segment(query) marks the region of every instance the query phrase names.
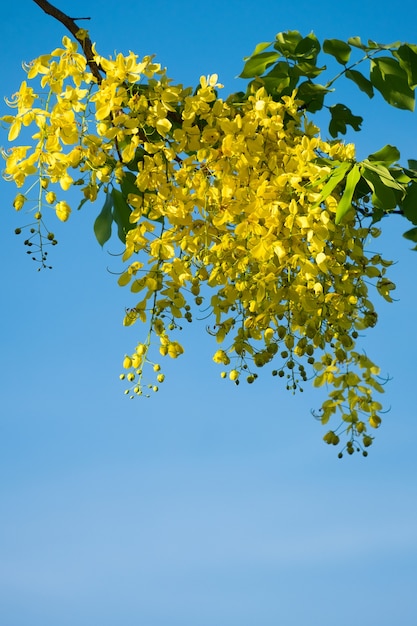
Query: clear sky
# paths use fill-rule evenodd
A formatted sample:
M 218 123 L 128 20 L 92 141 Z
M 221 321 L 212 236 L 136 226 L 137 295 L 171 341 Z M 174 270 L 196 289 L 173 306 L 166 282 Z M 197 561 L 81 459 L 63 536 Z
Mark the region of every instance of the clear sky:
M 270 626 L 350 626 L 353 622 L 369 626 L 415 626 L 417 611 L 416 371 L 416 282 L 417 254 L 400 234 L 409 226 L 394 216 L 383 224 L 384 235 L 377 243 L 384 255 L 397 261 L 389 275 L 397 285 L 395 304 L 378 303 L 380 322 L 366 337 L 365 350 L 393 377 L 384 400 L 390 408 L 367 459 L 359 455 L 338 460 L 334 449 L 322 443 L 323 428 L 312 419 L 310 408 L 320 405 L 320 394 L 306 386 L 305 394 L 293 397 L 267 377 L 248 387 L 220 380 L 218 367 L 210 362 L 214 347 L 199 325 L 183 337 L 187 354 L 169 365 L 165 384 L 151 399 L 129 401 L 118 378 L 123 356 L 140 339 L 141 327 L 122 328 L 123 308 L 132 304 L 129 292 L 118 287 L 111 272 L 120 247 L 115 239 L 102 250 L 95 241 L 91 227 L 101 206 L 88 205 L 55 230 L 60 245 L 53 249 L 53 271 L 37 272 L 13 230 L 22 220 L 10 206 L 16 189 L 0 180 L 0 274 L 2 282 L 0 376 L 0 623 L 5 626 Z M 258 42 L 272 40 L 278 31 L 293 29 L 341 39 L 355 35 L 380 41 L 416 41 L 417 4 L 409 0 L 400 3 L 354 0 L 348 3 L 213 0 L 209 3 L 154 1 L 150 3 L 61 0 L 57 6 L 74 17 L 91 16 L 88 28 L 100 51 L 154 53 L 176 81 L 194 85 L 201 75 L 217 72 L 227 92 L 238 90 L 242 59 Z M 20 64 L 57 47 L 66 31 L 31 2 L 4 5 L 1 24 L 2 96 L 12 95 L 24 77 Z M 356 136 L 359 153 L 364 155 L 392 142 L 405 158 L 416 158 L 417 114 L 390 110 L 380 98 L 371 105 L 355 93 L 356 114 L 368 110 L 363 132 Z

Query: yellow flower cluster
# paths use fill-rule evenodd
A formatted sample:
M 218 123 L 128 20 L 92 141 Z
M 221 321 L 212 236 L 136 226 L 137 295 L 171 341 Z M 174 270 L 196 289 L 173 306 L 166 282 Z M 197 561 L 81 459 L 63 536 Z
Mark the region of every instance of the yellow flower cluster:
M 378 255 L 366 253 L 367 241 L 379 233 L 358 223 L 353 210 L 340 225 L 335 225 L 335 214 L 342 190 L 338 187 L 321 203 L 320 194 L 332 164 L 355 159 L 354 146 L 322 141 L 315 126 L 306 119 L 296 93 L 276 103 L 261 87 L 242 102 L 219 98 L 217 76 L 202 77 L 196 90 L 173 84 L 151 56 L 140 61 L 133 53 L 108 60 L 97 55 L 94 59 L 105 75 L 98 85 L 72 41 L 64 37 L 63 47 L 34 61 L 28 68 L 28 80 L 41 76 L 39 93 L 24 82 L 10 105 L 18 109 L 16 115 L 2 118 L 10 124 L 9 141 L 16 141 L 22 127 L 35 124 L 34 146 L 13 146 L 6 156 L 5 176 L 22 188 L 28 176 L 36 175 L 40 183 L 39 204 L 53 206 L 59 219 L 69 219 L 70 206 L 47 187 L 57 182 L 64 191 L 79 183 L 86 199 L 95 200 L 101 188 L 120 189 L 130 213 L 123 260 L 127 265 L 118 282 L 141 297 L 125 314 L 125 326 L 140 321 L 148 325 L 148 335 L 123 362 L 132 396 L 143 393 L 142 375 L 145 364 L 151 363 L 157 379 L 147 387 L 156 391 L 164 378 L 159 365 L 149 359 L 152 338 L 158 338 L 160 355 L 177 358 L 184 350 L 173 334 L 182 318 L 191 323 L 193 307 L 203 304 L 210 309 L 214 321 L 209 331 L 223 347 L 214 353 L 214 361 L 230 367 L 229 378 L 237 384 L 244 375 L 249 383 L 256 381 L 258 368 L 277 363 L 271 374 L 283 379 L 288 390 L 302 389 L 303 382 L 313 376 L 315 386 L 328 385 L 331 390 L 318 415 L 324 425 L 338 412 L 341 426 L 325 434 L 326 443 L 339 444 L 339 432 L 348 432 L 348 453 L 357 445 L 369 446 L 372 441 L 367 429 L 379 427 L 381 405 L 372 399 L 374 391 L 382 392 L 378 368 L 356 348 L 357 333 L 376 324 L 377 315 L 367 292 L 373 281 L 387 300 L 393 285 L 384 276 L 388 263 Z M 23 206 L 22 193 L 15 200 L 16 209 Z

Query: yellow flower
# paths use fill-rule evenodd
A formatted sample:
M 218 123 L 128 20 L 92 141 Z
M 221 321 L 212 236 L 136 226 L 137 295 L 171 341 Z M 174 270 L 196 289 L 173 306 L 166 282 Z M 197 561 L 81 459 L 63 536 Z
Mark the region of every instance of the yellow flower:
M 239 378 L 239 371 L 235 369 L 234 369 L 230 371 L 229 376 L 230 380 L 235 381 Z
M 61 47 L 29 64 L 28 78 L 8 103 L 18 113 L 1 118 L 9 127 L 9 140 L 16 143 L 23 127 L 34 126 L 31 146 L 14 146 L 5 155 L 5 178 L 21 187 L 32 174 L 43 184 L 59 184 L 64 192 L 79 185 L 82 198 L 94 201 L 103 188 L 116 205 L 104 204 L 118 222 L 120 238 L 125 240 L 122 263 L 139 254 L 139 259 L 120 272 L 118 282 L 143 298 L 125 313 L 124 326 L 140 322 L 147 325 L 148 337 L 137 345 L 134 355 L 124 358 L 124 368 L 133 370 L 124 377 L 135 385 L 126 393 L 142 394 L 142 369 L 154 366 L 148 356 L 151 340 L 159 336 L 160 353 L 177 359 L 184 348 L 167 334 L 193 321 L 192 305 L 207 302 L 208 330 L 223 347 L 212 356 L 215 363 L 234 366 L 228 377 L 236 383 L 243 371 L 248 382 L 256 380 L 252 371 L 278 359 L 274 373 L 293 391 L 311 376 L 316 387 L 329 385 L 329 396 L 323 403 L 320 418 L 324 425 L 337 413 L 351 439 L 366 432 L 364 424 L 378 428 L 381 405 L 373 400 L 373 393 L 383 391 L 378 378 L 379 369 L 367 358 L 354 350 L 358 331 L 375 326 L 378 317 L 367 291 L 370 282 L 388 302 L 394 286 L 385 275 L 388 264 L 378 254 L 368 255 L 364 242 L 378 233 L 355 222 L 353 210 L 338 226 L 334 221 L 343 186 L 336 186 L 322 203 L 319 199 L 332 171 L 331 162 L 354 161 L 354 145 L 322 141 L 314 124 L 305 119 L 295 92 L 276 103 L 261 87 L 236 106 L 217 98 L 218 75 L 202 76 L 196 90 L 173 84 L 151 55 L 141 60 L 131 52 L 106 59 L 92 52 L 106 75 L 100 84 L 93 80 L 76 42 L 65 36 Z M 71 207 L 49 190 L 42 196 L 47 204 L 54 205 L 59 220 L 68 221 Z M 27 197 L 23 193 L 16 196 L 13 206 L 19 211 Z M 340 436 L 329 430 L 324 440 L 335 445 Z M 87 32 L 80 28 L 77 37 L 86 38 Z M 157 382 L 162 382 L 164 374 L 156 374 Z
M 230 358 L 229 358 L 224 350 L 218 350 L 213 356 L 213 361 L 216 363 L 222 363 L 226 365 L 230 363 Z
M 218 83 L 218 76 L 217 74 L 213 74 L 211 75 L 205 76 L 201 76 L 200 79 L 200 84 L 203 89 L 205 89 L 209 87 L 214 88 L 222 88 L 223 86 L 222 84 Z
M 64 201 L 61 201 L 56 204 L 55 208 L 58 219 L 64 222 L 68 220 L 69 216 L 70 216 L 71 210 L 70 206 Z
M 61 188 L 65 191 L 66 191 L 70 188 L 73 183 L 74 182 L 72 177 L 66 173 L 61 177 L 59 181 Z
M 14 209 L 15 208 L 18 212 L 22 208 L 27 199 L 23 194 L 17 194 L 13 202 Z

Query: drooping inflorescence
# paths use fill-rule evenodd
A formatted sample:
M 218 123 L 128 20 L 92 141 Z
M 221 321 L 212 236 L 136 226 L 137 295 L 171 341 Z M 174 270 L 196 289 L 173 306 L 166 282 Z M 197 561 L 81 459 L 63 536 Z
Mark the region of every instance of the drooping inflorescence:
M 27 78 L 9 104 L 16 112 L 2 118 L 9 126 L 10 149 L 5 152 L 5 178 L 15 182 L 19 190 L 13 206 L 33 212 L 31 237 L 37 235 L 40 265 L 46 266 L 45 244 L 57 242 L 46 226 L 53 210 L 60 221 L 66 221 L 72 212 L 65 193 L 78 186 L 84 203 L 104 195 L 104 205 L 95 223 L 96 236 L 102 245 L 109 239 L 113 222 L 124 245 L 123 268 L 118 280 L 120 286 L 128 286 L 136 299 L 123 318 L 127 327 L 139 321 L 148 330 L 131 354 L 124 357 L 122 379 L 129 382 L 128 396 L 145 395 L 165 380 L 159 363 L 150 355 L 155 342 L 161 355 L 176 358 L 184 352 L 178 333 L 182 320 L 192 321 L 194 308 L 203 306 L 211 321 L 208 328 L 219 346 L 212 359 L 223 366 L 222 375 L 237 383 L 243 379 L 252 384 L 265 365 L 291 391 L 301 390 L 310 378 L 316 387 L 326 385 L 330 391 L 317 416 L 323 424 L 337 421 L 324 437 L 326 443 L 337 445 L 343 432 L 347 437 L 347 453 L 368 447 L 372 442 L 369 429 L 379 427 L 382 407 L 373 394 L 382 391 L 378 367 L 356 347 L 359 332 L 374 326 L 378 318 L 371 297 L 376 290 L 389 301 L 393 284 L 384 276 L 389 263 L 378 254 L 368 252 L 369 242 L 380 233 L 374 226 L 366 226 L 352 209 L 339 224 L 334 217 L 344 190 L 341 184 L 322 194 L 334 166 L 355 163 L 354 145 L 323 141 L 313 123 L 309 121 L 295 92 L 276 101 L 259 85 L 245 98 L 220 98 L 217 76 L 202 77 L 196 89 L 174 84 L 152 57 L 139 58 L 132 53 L 105 59 L 96 53 L 94 61 L 103 73 L 102 81 L 93 76 L 76 43 L 64 36 L 63 46 L 27 65 Z M 16 145 L 21 132 L 32 137 L 23 145 Z M 152 382 L 145 382 L 147 369 L 154 373 Z

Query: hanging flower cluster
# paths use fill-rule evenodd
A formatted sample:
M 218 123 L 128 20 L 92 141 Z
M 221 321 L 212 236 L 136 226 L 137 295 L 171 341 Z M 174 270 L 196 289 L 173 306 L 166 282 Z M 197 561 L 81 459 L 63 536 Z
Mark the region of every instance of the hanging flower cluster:
M 354 145 L 321 141 L 316 127 L 306 118 L 296 92 L 275 102 L 263 88 L 254 88 L 248 98 L 220 98 L 217 76 L 202 77 L 196 90 L 173 84 L 153 57 L 138 58 L 132 53 L 107 59 L 96 54 L 94 61 L 104 76 L 99 82 L 74 42 L 64 36 L 63 46 L 27 65 L 27 79 L 9 103 L 17 112 L 2 119 L 9 124 L 9 141 L 14 144 L 6 154 L 5 178 L 14 181 L 20 190 L 13 205 L 20 211 L 34 187 L 37 192 L 30 244 L 37 235 L 41 264 L 45 265 L 45 244 L 57 242 L 46 227 L 43 217 L 50 207 L 62 222 L 72 213 L 64 193 L 75 185 L 80 187 L 84 200 L 95 201 L 101 191 L 106 203 L 96 221 L 96 235 L 102 245 L 109 238 L 113 221 L 125 246 L 119 285 L 129 287 L 136 300 L 126 312 L 124 324 L 128 326 L 140 321 L 147 329 L 145 337 L 124 360 L 121 378 L 130 382 L 126 393 L 132 397 L 157 390 L 164 379 L 160 364 L 151 359 L 151 347 L 156 343 L 161 355 L 176 358 L 184 352 L 178 332 L 182 318 L 191 322 L 194 309 L 202 306 L 213 321 L 208 329 L 219 345 L 212 359 L 223 366 L 221 376 L 253 383 L 264 365 L 293 393 L 312 377 L 315 387 L 326 385 L 330 391 L 317 416 L 326 425 L 332 417 L 337 423 L 324 436 L 326 443 L 338 445 L 341 433 L 347 434 L 346 452 L 367 448 L 373 439 L 369 432 L 380 425 L 381 404 L 374 399 L 374 391 L 382 392 L 378 367 L 355 347 L 359 332 L 375 325 L 378 318 L 368 291 L 377 289 L 387 301 L 394 286 L 384 275 L 389 263 L 366 249 L 379 230 L 362 225 L 352 210 L 339 225 L 334 219 L 343 188 L 337 186 L 322 200 L 322 192 L 333 166 L 355 161 Z M 24 127 L 36 128 L 28 145 L 14 145 Z M 144 383 L 147 369 L 153 370 L 154 381 Z

